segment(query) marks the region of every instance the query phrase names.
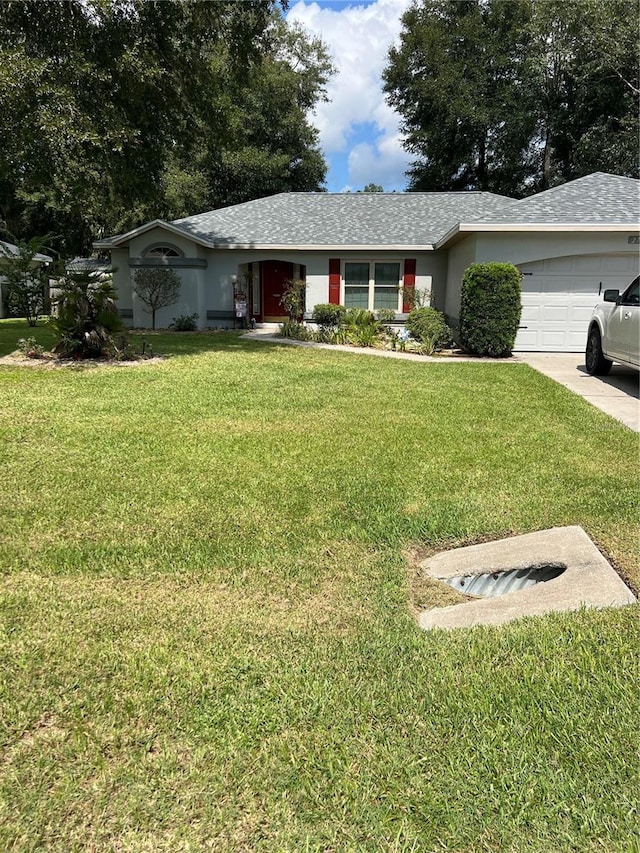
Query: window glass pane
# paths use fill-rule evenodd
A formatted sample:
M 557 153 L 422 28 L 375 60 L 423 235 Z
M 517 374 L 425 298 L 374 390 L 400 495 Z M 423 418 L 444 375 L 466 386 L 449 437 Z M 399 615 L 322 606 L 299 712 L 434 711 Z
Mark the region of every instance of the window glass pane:
M 397 287 L 375 287 L 374 300 L 374 309 L 381 309 L 386 308 L 398 311 L 398 292 Z
M 260 302 L 260 290 L 261 292 L 259 276 L 254 268 L 250 275 L 251 277 L 253 301 L 253 313 L 256 315 L 260 314 L 261 309 Z
M 146 253 L 146 257 L 173 258 L 179 258 L 180 256 L 179 252 L 171 247 L 161 246 L 150 248 Z
M 375 263 L 375 282 L 376 286 L 391 286 L 398 287 L 400 279 L 400 265 L 397 263 Z
M 625 296 L 624 304 L 631 305 L 638 305 L 640 302 L 639 294 L 640 292 L 640 282 L 636 281 Z
M 366 285 L 368 288 L 369 278 L 369 263 L 345 263 L 345 285 Z
M 375 278 L 374 309 L 388 308 L 397 310 L 399 298 L 400 267 L 400 263 L 375 263 Z
M 347 262 L 345 266 L 345 307 L 350 308 L 362 308 L 367 309 L 369 301 L 369 264 L 360 262 Z
M 365 286 L 349 286 L 345 285 L 345 308 L 360 308 L 367 309 L 368 307 L 369 288 L 368 284 Z

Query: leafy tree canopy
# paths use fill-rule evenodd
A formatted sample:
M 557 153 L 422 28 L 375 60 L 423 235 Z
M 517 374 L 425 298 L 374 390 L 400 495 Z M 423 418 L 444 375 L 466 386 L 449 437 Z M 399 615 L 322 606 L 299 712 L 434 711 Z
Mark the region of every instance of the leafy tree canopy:
M 400 47 L 391 49 L 384 77 L 388 102 L 402 114 L 407 150 L 416 156 L 409 174 L 409 190 L 479 189 L 524 196 L 598 170 L 638 177 L 638 91 L 637 36 L 640 12 L 634 0 L 500 0 L 416 0 L 404 16 Z
M 138 269 L 134 275 L 133 289 L 140 300 L 144 303 L 152 317 L 152 330 L 156 329 L 156 312 L 160 309 L 176 303 L 180 297 L 181 281 L 175 270 L 167 267 L 148 267 Z
M 318 133 L 307 121 L 307 113 L 319 99 L 325 99 L 324 86 L 333 68 L 321 40 L 309 38 L 299 26 L 288 26 L 279 15 L 273 14 L 267 27 L 268 49 L 248 68 L 246 77 L 236 78 L 228 74 L 225 84 L 226 135 L 221 146 L 213 148 L 204 136 L 188 153 L 189 157 L 173 156 L 168 163 L 165 179 L 171 189 L 167 194 L 167 217 L 182 215 L 179 209 L 181 200 L 175 188 L 182 187 L 192 195 L 191 212 L 240 203 L 250 199 L 283 191 L 309 191 L 322 189 L 326 173 L 326 164 L 318 146 Z M 218 56 L 226 68 L 232 65 L 230 57 Z
M 306 120 L 307 111 L 321 98 L 331 68 L 323 44 L 284 22 L 275 0 L 228 0 L 221 2 L 130 0 L 72 0 L 32 3 L 7 0 L 0 7 L 0 218 L 14 234 L 61 233 L 63 254 L 86 251 L 94 238 L 132 227 L 154 216 L 179 216 L 288 189 L 320 190 L 327 168 L 317 146 L 317 136 Z

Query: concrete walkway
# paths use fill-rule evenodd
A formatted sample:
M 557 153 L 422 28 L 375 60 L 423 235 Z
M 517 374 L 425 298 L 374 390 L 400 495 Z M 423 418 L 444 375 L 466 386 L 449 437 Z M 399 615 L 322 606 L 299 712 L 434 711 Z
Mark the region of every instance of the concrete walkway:
M 587 400 L 592 404 L 636 432 L 640 432 L 640 412 L 639 373 L 629 368 L 614 364 L 608 377 L 596 377 L 588 375 L 584 363 L 584 355 L 577 353 L 517 353 L 509 359 L 483 359 L 461 356 L 445 357 L 441 356 L 429 357 L 415 354 L 328 344 L 319 344 L 275 337 L 276 325 L 261 328 L 244 333 L 247 338 L 280 344 L 345 351 L 355 354 L 410 360 L 420 362 L 451 362 L 469 361 L 479 363 L 496 362 L 503 363 L 525 363 Z

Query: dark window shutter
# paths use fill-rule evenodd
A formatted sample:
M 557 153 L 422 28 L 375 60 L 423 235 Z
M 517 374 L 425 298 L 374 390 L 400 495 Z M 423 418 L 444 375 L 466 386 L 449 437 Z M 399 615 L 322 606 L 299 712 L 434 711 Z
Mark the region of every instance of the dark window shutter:
M 328 300 L 329 304 L 340 304 L 340 283 L 341 285 L 340 259 L 329 259 L 329 289 Z
M 405 259 L 404 264 L 403 287 L 405 291 L 403 302 L 403 312 L 408 313 L 411 309 L 411 301 L 407 297 L 406 291 L 415 289 L 416 275 L 416 259 Z

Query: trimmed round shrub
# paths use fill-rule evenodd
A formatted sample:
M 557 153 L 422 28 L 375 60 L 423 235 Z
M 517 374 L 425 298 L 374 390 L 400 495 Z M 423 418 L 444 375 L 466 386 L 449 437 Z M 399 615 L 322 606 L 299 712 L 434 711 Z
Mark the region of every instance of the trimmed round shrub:
M 465 351 L 479 356 L 508 357 L 512 352 L 521 316 L 521 272 L 510 263 L 483 263 L 470 265 L 465 272 L 462 283 L 460 322 L 460 345 Z
M 344 318 L 345 312 L 344 306 L 333 304 L 316 304 L 313 310 L 312 319 L 321 327 L 327 328 L 338 327 Z
M 412 310 L 407 316 L 406 327 L 414 338 L 424 344 L 427 354 L 431 354 L 451 343 L 452 337 L 451 330 L 447 324 L 442 313 L 431 307 L 419 307 Z

